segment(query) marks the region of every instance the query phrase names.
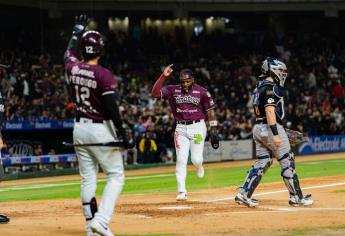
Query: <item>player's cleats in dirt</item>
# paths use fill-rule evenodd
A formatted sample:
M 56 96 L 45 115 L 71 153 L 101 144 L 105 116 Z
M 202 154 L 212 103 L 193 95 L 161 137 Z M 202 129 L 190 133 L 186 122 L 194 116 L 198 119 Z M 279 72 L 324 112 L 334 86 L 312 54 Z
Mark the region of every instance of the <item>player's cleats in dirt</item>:
M 197 175 L 199 178 L 203 178 L 205 173 L 203 166 L 201 165 L 197 170 Z
M 305 195 L 302 199 L 300 199 L 296 197 L 291 197 L 289 201 L 289 205 L 292 206 L 298 207 L 299 206 L 311 206 L 313 203 L 312 195 L 310 194 Z
M 254 198 L 250 198 L 253 203 L 259 204 L 259 201 L 258 200 Z M 240 205 L 245 204 L 243 203 L 239 201 L 240 202 L 236 202 Z
M 86 236 L 99 236 L 99 234 L 95 233 L 92 232 L 90 226 L 92 222 L 93 221 L 87 221 L 86 228 Z
M 0 214 L 0 224 L 5 224 L 9 222 L 10 221 L 9 217 L 5 216 L 7 215 Z
M 90 227 L 92 232 L 95 233 L 96 233 L 102 236 L 114 236 L 110 229 L 109 228 L 109 227 L 101 223 L 96 220 L 93 220 Z
M 99 236 L 99 234 L 95 233 L 92 232 L 90 228 L 86 230 L 86 236 Z
M 248 198 L 248 197 L 241 193 L 238 193 L 235 198 L 235 200 L 238 204 L 242 205 L 243 204 L 249 207 L 256 207 L 258 205 L 258 201 L 255 199 Z
M 182 192 L 178 194 L 176 198 L 177 201 L 186 201 L 187 199 L 187 193 Z

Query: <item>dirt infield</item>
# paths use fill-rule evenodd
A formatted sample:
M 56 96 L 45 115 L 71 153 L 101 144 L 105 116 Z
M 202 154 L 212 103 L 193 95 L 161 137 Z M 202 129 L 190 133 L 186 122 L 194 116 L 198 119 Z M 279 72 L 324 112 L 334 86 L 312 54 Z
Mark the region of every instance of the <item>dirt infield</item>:
M 254 209 L 237 205 L 232 198 L 237 191 L 234 187 L 212 189 L 190 192 L 188 202 L 175 202 L 175 194 L 140 194 L 122 195 L 118 204 L 116 213 L 111 224 L 112 230 L 118 235 L 151 235 L 156 234 L 205 235 L 286 235 L 286 231 L 311 229 L 316 228 L 311 232 L 302 235 L 345 235 L 345 175 L 340 175 L 320 178 L 306 179 L 301 181 L 304 188 L 311 188 L 303 192 L 314 194 L 315 205 L 311 207 L 297 208 L 289 207 L 287 203 L 287 192 L 282 192 L 285 188 L 282 182 L 260 185 L 257 191 L 260 206 Z M 1 211 L 11 216 L 10 224 L 0 226 L 0 235 L 6 236 L 29 235 L 41 236 L 84 235 L 84 222 L 79 199 L 18 202 L 1 203 Z M 79 179 L 78 175 L 61 177 L 36 179 L 20 181 L 20 184 L 41 183 L 66 179 Z M 173 171 L 173 167 L 166 167 L 152 169 L 129 171 L 125 175 L 132 175 L 148 173 L 164 173 Z M 298 158 L 298 162 L 328 159 L 337 159 L 345 156 L 343 154 L 335 154 Z M 217 164 L 207 164 L 205 168 L 223 168 L 227 166 L 238 166 L 242 165 L 249 166 L 252 162 L 242 161 Z M 8 181 L 1 184 L 2 186 L 19 185 L 17 181 Z

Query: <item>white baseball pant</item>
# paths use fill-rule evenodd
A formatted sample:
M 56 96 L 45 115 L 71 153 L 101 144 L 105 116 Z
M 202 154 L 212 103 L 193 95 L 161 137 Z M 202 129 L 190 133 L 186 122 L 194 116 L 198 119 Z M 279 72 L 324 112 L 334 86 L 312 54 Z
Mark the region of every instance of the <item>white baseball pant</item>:
M 103 224 L 108 225 L 112 217 L 117 200 L 122 190 L 125 180 L 122 156 L 119 148 L 111 147 L 86 146 L 84 147 L 76 147 L 75 149 L 78 157 L 80 174 L 82 178 L 81 183 L 81 198 L 83 203 L 90 202 L 92 198 L 96 195 L 98 163 L 107 176 L 107 180 L 98 209 L 98 211 L 95 215 L 95 219 Z M 102 123 L 92 123 L 92 120 L 80 118 L 80 122 L 75 122 L 73 134 L 74 142 L 76 144 L 81 144 L 107 142 L 116 140 L 117 138 L 113 124 L 109 121 L 105 121 Z M 92 217 L 89 207 L 83 207 L 85 219 Z
M 177 158 L 176 163 L 176 174 L 178 193 L 184 192 L 187 193 L 186 186 L 187 165 L 189 154 L 191 154 L 191 160 L 195 167 L 200 167 L 203 162 L 203 152 L 205 139 L 206 137 L 207 129 L 204 119 L 199 122 L 187 125 L 181 124 L 177 124 L 175 131 L 174 136 L 175 145 Z

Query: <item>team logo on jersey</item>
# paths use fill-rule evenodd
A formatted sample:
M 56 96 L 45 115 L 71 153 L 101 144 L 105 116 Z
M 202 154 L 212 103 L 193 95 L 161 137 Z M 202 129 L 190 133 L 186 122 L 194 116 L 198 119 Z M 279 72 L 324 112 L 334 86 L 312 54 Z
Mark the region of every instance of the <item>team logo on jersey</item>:
M 71 70 L 71 74 L 74 75 L 79 75 L 91 78 L 95 78 L 94 72 L 92 71 L 87 70 L 83 69 L 81 69 L 77 66 L 73 66 Z
M 195 90 L 191 92 L 194 94 L 200 94 L 200 91 Z
M 189 95 L 187 96 L 181 96 L 175 97 L 175 100 L 177 104 L 188 103 L 194 104 L 197 105 L 200 103 L 200 99 L 198 98 L 193 97 Z
M 269 98 L 269 99 L 266 101 L 270 104 L 275 102 L 273 98 Z

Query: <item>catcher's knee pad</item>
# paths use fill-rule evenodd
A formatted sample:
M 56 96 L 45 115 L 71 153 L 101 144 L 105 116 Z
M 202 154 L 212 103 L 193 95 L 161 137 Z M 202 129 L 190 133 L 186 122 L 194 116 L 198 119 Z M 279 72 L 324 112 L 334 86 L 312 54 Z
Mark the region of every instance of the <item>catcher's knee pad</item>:
M 258 157 L 255 163 L 251 169 L 250 170 L 247 176 L 244 184 L 242 188 L 244 192 L 248 193 L 247 194 L 247 197 L 251 197 L 254 191 L 260 182 L 263 174 L 267 171 L 272 164 L 273 161 L 272 158 L 268 155 L 264 156 L 262 156 Z
M 84 215 L 87 221 L 92 220 L 94 218 L 95 214 L 98 210 L 97 203 L 97 201 L 95 197 L 93 197 L 90 202 L 83 203 L 83 207 Z
M 290 150 L 290 152 L 283 155 L 279 160 L 281 166 L 282 172 L 281 170 L 281 175 L 287 188 L 289 191 L 290 195 L 297 196 L 303 199 L 303 195 L 300 186 L 298 177 L 295 170 L 295 162 L 294 155 Z

